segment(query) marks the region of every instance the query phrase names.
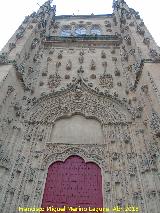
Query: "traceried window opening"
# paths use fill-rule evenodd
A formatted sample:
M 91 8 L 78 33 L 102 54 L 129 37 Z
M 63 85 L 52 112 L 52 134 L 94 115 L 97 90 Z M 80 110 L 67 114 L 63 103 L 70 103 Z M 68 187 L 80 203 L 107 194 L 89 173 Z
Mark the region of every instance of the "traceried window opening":
M 66 26 L 67 27 L 63 27 L 61 32 L 61 36 L 66 37 L 67 37 L 71 36 L 71 28 Z
M 87 31 L 85 27 L 80 26 L 76 28 L 75 31 L 75 36 L 86 35 L 87 33 Z
M 99 26 L 93 26 L 91 29 L 91 34 L 94 35 L 101 35 L 101 30 Z

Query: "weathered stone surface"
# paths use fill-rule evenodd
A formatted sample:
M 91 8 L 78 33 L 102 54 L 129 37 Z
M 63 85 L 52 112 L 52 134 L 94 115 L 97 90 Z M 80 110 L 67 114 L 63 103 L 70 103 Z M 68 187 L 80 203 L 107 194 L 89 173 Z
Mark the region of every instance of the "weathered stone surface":
M 10 40 L 0 55 L 0 199 L 0 213 L 16 213 L 19 206 L 24 207 L 41 206 L 47 173 L 49 165 L 57 161 L 65 161 L 70 155 L 78 155 L 88 162 L 96 163 L 101 168 L 102 181 L 103 207 L 110 207 L 118 206 L 122 208 L 129 205 L 139 208 L 139 212 L 146 213 L 150 212 L 159 213 L 160 205 L 160 156 L 160 78 L 159 49 L 148 32 L 138 13 L 132 9 L 122 0 L 116 0 L 113 5 L 114 10 L 112 15 L 70 16 L 55 16 L 55 6 L 50 5 L 51 1 L 47 1 L 39 10 L 26 17 L 22 24 L 15 33 L 15 37 Z

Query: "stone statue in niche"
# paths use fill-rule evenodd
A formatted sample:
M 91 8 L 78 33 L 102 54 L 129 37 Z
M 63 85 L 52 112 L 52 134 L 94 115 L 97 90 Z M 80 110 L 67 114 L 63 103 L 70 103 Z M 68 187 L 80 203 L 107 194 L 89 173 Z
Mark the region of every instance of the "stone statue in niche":
M 16 34 L 16 38 L 17 40 L 23 37 L 24 36 L 25 28 L 21 25 L 18 29 L 18 33 Z
M 126 24 L 126 20 L 124 16 L 122 16 L 120 20 L 122 25 L 123 23 L 125 25 Z
M 104 68 L 104 72 L 106 72 L 107 66 L 107 61 L 103 62 L 102 61 L 102 65 Z
M 137 31 L 140 35 L 144 36 L 145 32 L 143 28 L 141 26 L 137 26 Z
M 113 15 L 113 21 L 115 25 L 116 27 L 117 25 L 117 19 L 114 13 Z
M 143 85 L 141 88 L 141 89 L 146 95 L 148 92 L 148 85 Z
M 57 61 L 59 62 L 56 62 L 56 70 L 58 70 L 61 65 L 61 62 Z
M 144 37 L 143 43 L 147 45 L 148 47 L 150 44 L 150 38 L 146 37 L 145 39 Z
M 31 49 L 35 49 L 38 43 L 39 43 L 39 39 L 35 38 L 34 38 L 31 45 Z
M 131 19 L 131 15 L 128 11 L 128 13 L 126 13 L 126 17 L 127 19 Z
M 129 34 L 127 34 L 124 38 L 129 46 L 130 44 L 131 46 L 131 38 Z
M 90 68 L 92 69 L 90 70 L 95 70 L 96 69 L 96 65 L 93 59 L 92 59 Z
M 29 67 L 28 70 L 28 75 L 29 75 L 34 72 L 33 67 Z
M 105 23 L 105 27 L 107 28 L 111 28 L 111 23 L 110 22 L 106 20 Z
M 9 51 L 10 51 L 16 47 L 16 44 L 14 43 L 9 43 Z
M 58 53 L 58 59 L 62 59 L 62 53 Z
M 120 76 L 120 71 L 116 66 L 115 71 L 115 76 Z
M 128 54 L 126 50 L 124 45 L 123 45 L 121 50 L 122 60 L 124 61 L 128 61 Z
M 111 50 L 111 54 L 115 54 L 115 52 L 116 52 L 114 48 Z
M 82 66 L 79 66 L 81 67 L 77 70 L 78 74 L 82 73 L 80 74 L 84 73 L 84 70 Z
M 150 49 L 150 55 L 155 61 L 159 61 L 160 59 L 160 53 L 159 55 L 155 49 Z
M 101 58 L 106 58 L 106 54 L 103 50 L 101 53 Z
M 79 54 L 81 55 L 79 56 L 83 56 L 84 54 L 84 50 L 81 50 Z
M 84 61 L 84 58 L 85 57 L 81 56 L 79 58 L 79 62 L 81 65 Z
M 117 86 L 122 86 L 122 83 L 121 82 L 117 82 Z
M 71 60 L 69 60 L 66 66 L 66 70 L 71 70 L 72 68 L 72 64 Z
M 137 19 L 141 19 L 140 18 L 139 12 L 136 12 L 135 14 L 135 18 Z
M 1 53 L 0 56 L 0 63 L 1 65 L 9 63 L 8 62 L 8 54 L 6 53 Z
M 117 57 L 112 57 L 112 60 L 116 65 L 117 61 Z

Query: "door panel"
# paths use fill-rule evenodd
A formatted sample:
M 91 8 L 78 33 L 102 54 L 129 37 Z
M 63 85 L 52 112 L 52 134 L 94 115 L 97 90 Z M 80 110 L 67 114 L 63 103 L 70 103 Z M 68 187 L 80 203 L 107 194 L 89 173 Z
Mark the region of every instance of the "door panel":
M 45 187 L 42 203 L 42 207 L 52 206 L 57 207 L 61 207 L 65 206 L 76 207 L 80 206 L 83 207 L 103 207 L 102 186 L 102 182 L 101 169 L 94 163 L 88 162 L 90 163 L 86 163 L 81 157 L 77 156 L 71 156 L 64 162 L 55 162 L 49 167 Z

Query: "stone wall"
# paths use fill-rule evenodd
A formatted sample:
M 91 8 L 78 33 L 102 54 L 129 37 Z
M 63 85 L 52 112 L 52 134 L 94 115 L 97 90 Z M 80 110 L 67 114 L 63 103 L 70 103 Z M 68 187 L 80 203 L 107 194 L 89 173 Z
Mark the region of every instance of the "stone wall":
M 88 162 L 95 162 L 101 169 L 103 181 L 103 203 L 105 207 L 132 205 L 139 207 L 139 212 L 151 212 L 158 213 L 160 200 L 160 184 L 159 180 L 160 168 L 160 159 L 159 155 L 160 145 L 160 118 L 159 55 L 158 48 L 139 15 L 136 11 L 128 7 L 123 0 L 114 1 L 113 14 L 107 15 L 75 16 L 55 16 L 55 6 L 51 7 L 48 0 L 37 12 L 27 16 L 22 24 L 3 49 L 0 58 L 0 169 L 0 206 L 1 212 L 16 213 L 19 206 L 24 207 L 41 206 L 46 177 L 49 165 L 57 161 L 65 161 L 70 155 L 78 155 Z M 87 36 L 74 34 L 78 27 L 86 28 Z M 96 36 L 90 34 L 94 26 L 99 29 L 100 34 Z M 66 37 L 62 34 L 64 29 L 70 29 L 73 35 Z

